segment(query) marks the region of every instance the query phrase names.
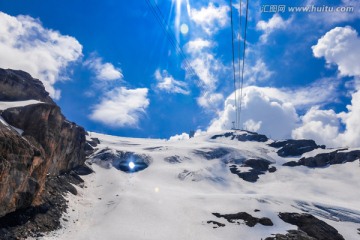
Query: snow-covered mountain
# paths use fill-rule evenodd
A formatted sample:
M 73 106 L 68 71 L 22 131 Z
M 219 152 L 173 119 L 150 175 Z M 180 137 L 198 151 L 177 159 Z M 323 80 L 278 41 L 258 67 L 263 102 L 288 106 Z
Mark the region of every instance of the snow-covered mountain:
M 241 239 L 245 240 L 262 239 L 360 239 L 360 199 L 359 149 L 326 149 L 309 140 L 291 140 L 274 142 L 263 135 L 242 131 L 229 131 L 212 134 L 205 134 L 188 140 L 172 141 L 153 139 L 139 139 L 118 137 L 92 133 L 87 136 L 88 144 L 87 150 L 90 155 L 87 161 L 95 173 L 83 177 L 86 183 L 81 187 L 77 187 L 78 195 L 68 195 L 69 207 L 61 221 L 63 228 L 47 235 L 42 239 L 114 239 L 131 240 L 152 239 L 160 240 L 164 239 L 179 240 L 187 239 L 206 240 Z

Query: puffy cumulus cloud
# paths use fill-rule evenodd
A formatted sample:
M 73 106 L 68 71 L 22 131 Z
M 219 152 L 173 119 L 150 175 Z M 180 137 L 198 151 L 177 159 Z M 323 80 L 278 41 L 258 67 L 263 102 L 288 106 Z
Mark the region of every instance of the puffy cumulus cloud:
M 299 119 L 294 105 L 289 102 L 285 102 L 281 99 L 270 95 L 260 87 L 253 87 L 252 86 L 244 88 L 243 93 L 242 113 L 241 117 L 242 127 L 257 131 L 268 135 L 276 139 L 290 138 L 291 132 L 296 126 Z M 216 131 L 228 129 L 232 128 L 232 123 L 235 118 L 234 94 L 233 92 L 225 101 L 224 109 L 215 120 L 214 119 L 208 128 L 208 131 Z M 237 94 L 240 94 L 239 89 Z
M 99 80 L 108 81 L 123 79 L 123 75 L 121 69 L 114 67 L 114 65 L 110 63 L 104 63 L 102 58 L 98 57 L 94 54 L 92 54 L 92 56 L 84 62 L 85 63 L 83 64 L 95 73 L 95 77 Z
M 179 141 L 186 140 L 190 139 L 190 135 L 187 133 L 180 133 L 182 134 L 177 134 L 173 136 L 172 135 L 169 139 L 169 141 Z M 194 137 L 203 136 L 201 135 L 206 135 L 207 132 L 205 131 L 203 131 L 199 129 L 195 131 L 194 136 Z
M 358 87 L 357 91 L 352 94 L 351 104 L 346 107 L 348 111 L 337 114 L 332 110 L 323 110 L 316 108 L 310 109 L 302 118 L 302 125 L 294 130 L 292 134 L 294 138 L 310 138 L 316 140 L 321 143 L 331 147 L 360 147 L 360 90 Z M 345 126 L 345 130 L 341 131 L 342 128 L 341 123 Z
M 210 2 L 207 7 L 203 7 L 199 10 L 195 9 L 191 9 L 190 14 L 190 18 L 193 22 L 201 27 L 208 35 L 212 35 L 218 31 L 222 28 L 224 28 L 229 22 L 229 18 L 228 13 L 230 9 L 227 5 L 221 5 L 217 7 L 211 2 Z
M 173 136 L 172 135 L 169 139 L 169 141 L 177 141 L 188 140 L 190 138 L 188 133 L 184 133 L 180 134 L 177 134 Z
M 29 16 L 20 15 L 16 17 L 0 12 L 0 67 L 5 68 L 20 69 L 29 72 L 33 77 L 38 78 L 42 81 L 46 89 L 54 99 L 60 98 L 60 91 L 54 88 L 55 83 L 61 79 L 60 75 L 64 69 L 68 66 L 70 62 L 74 62 L 82 56 L 82 46 L 75 38 L 65 35 L 53 30 L 44 28 L 40 21 Z
M 338 66 L 339 71 L 340 75 L 345 76 L 360 76 L 360 66 L 359 62 L 360 50 L 360 39 L 356 30 L 348 26 L 346 27 L 337 27 L 331 30 L 318 40 L 317 44 L 312 47 L 313 53 L 315 57 L 319 58 L 324 57 L 328 65 L 329 64 L 334 64 Z
M 213 47 L 214 43 L 210 41 L 199 38 L 194 39 L 196 40 L 190 40 L 185 46 L 187 52 L 192 53 L 199 53 L 204 49 L 208 48 Z
M 328 32 L 318 41 L 317 45 L 313 46 L 313 52 L 315 57 L 324 57 L 327 63 L 337 65 L 339 70 L 340 75 L 354 77 L 355 81 L 355 90 L 351 95 L 351 103 L 347 107 L 347 111 L 336 113 L 332 110 L 322 110 L 317 107 L 309 110 L 302 118 L 302 122 L 301 126 L 295 129 L 292 134 L 294 138 L 312 138 L 331 147 L 360 147 L 360 87 L 358 83 L 360 75 L 360 65 L 356 63 L 360 52 L 360 40 L 356 31 L 350 27 L 336 27 Z
M 99 122 L 112 127 L 137 127 L 141 117 L 145 114 L 147 108 L 150 102 L 147 97 L 148 89 L 146 88 L 128 89 L 124 87 L 120 87 L 112 90 L 104 94 L 100 101 L 100 103 L 93 106 L 92 112 L 90 118 L 95 121 Z
M 328 146 L 336 146 L 336 139 L 339 133 L 339 129 L 340 123 L 339 119 L 336 113 L 332 110 L 320 110 L 318 106 L 314 106 L 305 115 L 301 117 L 302 123 L 301 127 L 297 128 L 292 131 L 292 137 L 296 139 L 313 139 L 318 143 L 325 144 Z
M 289 20 L 284 20 L 280 15 L 276 13 L 267 21 L 262 20 L 257 23 L 256 28 L 258 30 L 263 31 L 263 33 L 260 37 L 260 41 L 264 43 L 266 43 L 270 34 L 275 31 L 278 30 L 282 29 L 286 29 L 292 21 L 292 18 L 288 19 Z
M 156 89 L 162 91 L 164 91 L 170 93 L 177 93 L 187 95 L 190 93 L 187 83 L 180 81 L 176 80 L 165 70 L 161 71 L 157 69 L 154 74 L 157 81 Z

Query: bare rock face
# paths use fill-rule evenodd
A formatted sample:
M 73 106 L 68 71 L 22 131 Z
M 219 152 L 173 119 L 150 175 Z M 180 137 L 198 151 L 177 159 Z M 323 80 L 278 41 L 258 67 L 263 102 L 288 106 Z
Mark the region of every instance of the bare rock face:
M 309 236 L 319 240 L 344 240 L 343 236 L 339 234 L 337 230 L 323 221 L 320 220 L 313 216 L 309 214 L 291 213 L 279 213 L 279 217 L 285 222 L 298 226 L 299 229 L 309 235 Z
M 74 123 L 68 122 L 61 113 L 60 109 L 57 105 L 44 103 L 46 104 L 39 104 L 29 105 L 24 107 L 12 108 L 6 110 L 1 114 L 5 121 L 11 125 L 24 131 L 22 135 L 35 145 L 39 144 L 44 153 L 44 157 L 49 160 L 47 168 L 49 174 L 57 174 L 71 169 L 79 165 L 83 164 L 85 158 L 85 154 L 84 150 L 85 146 L 85 130 Z
M 359 159 L 360 159 L 360 150 L 344 151 L 340 149 L 329 153 L 325 153 L 317 154 L 316 156 L 312 157 L 308 157 L 306 158 L 304 157 L 297 161 L 291 161 L 284 164 L 284 166 L 288 166 L 292 167 L 299 166 L 306 166 L 311 168 L 315 168 L 324 167 L 331 165 L 347 163 L 348 162 L 353 162 Z
M 298 140 L 288 139 L 290 140 L 276 141 L 268 145 L 275 148 L 280 148 L 277 152 L 278 155 L 282 157 L 296 156 L 300 156 L 304 153 L 312 151 L 315 149 L 320 148 L 325 149 L 325 145 L 318 145 L 312 140 Z
M 33 100 L 38 100 L 43 102 L 52 103 L 54 104 L 53 100 L 50 98 L 49 94 L 45 89 L 42 83 L 37 79 L 32 78 L 31 75 L 23 71 L 18 70 L 4 69 L 0 69 L 0 101 L 14 101 Z
M 61 110 L 51 99 L 40 81 L 32 78 L 29 74 L 21 71 L 7 70 L 0 69 L 0 101 L 20 101 L 33 99 L 42 101 L 43 103 L 35 104 L 22 107 L 10 108 L 0 112 L 0 116 L 10 125 L 24 131 L 21 135 L 10 127 L 0 122 L 0 217 L 13 211 L 41 204 L 43 192 L 47 176 L 51 175 L 55 176 L 68 171 L 76 167 L 84 164 L 85 158 L 85 130 L 74 123 L 67 121 L 65 117 L 61 114 Z
M 0 123 L 0 204 L 0 216 L 2 216 L 9 212 L 15 211 L 16 209 L 31 205 L 41 187 L 41 182 L 45 179 L 42 173 L 45 169 L 46 162 L 41 154 L 40 150 L 32 145 L 27 141 Z

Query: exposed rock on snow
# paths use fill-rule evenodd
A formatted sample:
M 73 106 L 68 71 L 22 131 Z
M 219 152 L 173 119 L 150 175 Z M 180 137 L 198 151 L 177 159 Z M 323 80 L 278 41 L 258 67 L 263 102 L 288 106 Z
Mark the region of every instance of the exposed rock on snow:
M 259 175 L 265 174 L 267 171 L 271 172 L 275 172 L 277 168 L 273 167 L 269 168 L 269 166 L 272 162 L 269 161 L 264 159 L 249 159 L 243 162 L 243 164 L 239 166 L 235 165 L 231 165 L 230 168 L 231 173 L 238 175 L 241 178 L 246 181 L 251 182 L 255 182 L 259 179 Z M 244 171 L 241 170 L 242 167 L 249 168 L 250 168 L 250 170 Z
M 280 213 L 279 216 L 282 220 L 288 223 L 298 226 L 299 230 L 306 232 L 309 236 L 313 237 L 318 240 L 344 240 L 343 236 L 339 234 L 337 230 L 323 221 L 320 220 L 309 214 L 289 213 Z
M 214 225 L 213 228 L 223 227 L 227 226 L 225 224 L 217 222 L 218 221 L 207 221 L 208 224 L 213 224 Z
M 237 220 L 243 220 L 247 226 L 252 227 L 259 223 L 260 224 L 266 226 L 273 226 L 273 222 L 268 218 L 267 217 L 259 218 L 254 217 L 249 214 L 245 212 L 238 212 L 240 213 L 232 214 L 227 214 L 213 213 L 213 215 L 219 218 L 224 218 L 230 223 L 236 223 L 241 224 L 241 222 Z
M 216 140 L 214 139 L 223 138 L 228 138 L 232 140 L 236 139 L 237 140 L 243 142 L 249 141 L 264 142 L 268 141 L 268 138 L 264 135 L 253 132 L 245 131 L 241 130 L 243 131 L 236 132 L 238 131 L 233 132 L 229 132 L 222 134 L 212 136 L 211 139 Z
M 357 160 L 360 159 L 360 150 L 355 150 L 351 151 L 345 150 L 335 150 L 335 151 L 328 153 L 320 153 L 313 157 L 304 157 L 297 161 L 291 161 L 287 163 L 284 164 L 284 166 L 305 166 L 313 168 L 321 167 L 325 167 L 331 165 L 338 164 L 342 164 L 348 162 L 352 162 Z
M 286 234 L 272 234 L 276 236 L 272 237 L 268 237 L 264 239 L 266 240 L 318 240 L 318 239 L 311 237 L 306 233 L 300 230 L 288 230 L 288 233 Z
M 211 160 L 224 157 L 230 153 L 232 151 L 226 148 L 217 148 L 215 149 L 207 149 L 195 150 L 194 153 L 203 157 L 208 160 Z
M 165 156 L 164 161 L 172 164 L 180 163 L 184 161 L 185 160 L 190 160 L 190 158 L 186 157 L 181 157 L 177 155 L 173 156 L 166 157 Z
M 275 148 L 280 148 L 277 152 L 278 155 L 282 157 L 296 156 L 300 156 L 304 153 L 312 151 L 315 149 L 320 148 L 325 149 L 325 146 L 323 145 L 320 146 L 315 143 L 315 141 L 311 140 L 296 140 L 288 139 L 290 140 L 276 141 L 268 145 Z

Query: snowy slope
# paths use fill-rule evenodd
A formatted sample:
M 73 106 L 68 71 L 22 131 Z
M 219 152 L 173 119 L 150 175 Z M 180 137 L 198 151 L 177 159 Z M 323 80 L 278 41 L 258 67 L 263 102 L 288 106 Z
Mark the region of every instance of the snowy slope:
M 44 239 L 120 239 L 125 240 L 140 239 L 197 239 L 201 240 L 224 239 L 264 239 L 278 233 L 286 234 L 289 229 L 297 229 L 297 226 L 286 223 L 278 217 L 279 212 L 308 212 L 332 226 L 346 239 L 360 239 L 357 228 L 360 228 L 360 193 L 359 186 L 360 178 L 358 161 L 321 168 L 293 167 L 282 166 L 283 163 L 293 160 L 298 160 L 301 156 L 283 158 L 278 156 L 275 148 L 268 146 L 271 140 L 265 142 L 247 141 L 243 142 L 224 137 L 212 139 L 213 134 L 199 136 L 188 140 L 174 141 L 151 139 L 135 139 L 110 136 L 90 132 L 89 138 L 99 138 L 100 143 L 95 154 L 105 150 L 116 153 L 116 151 L 130 152 L 149 157 L 150 166 L 142 171 L 127 173 L 100 163 L 98 159 L 90 158 L 91 166 L 96 173 L 83 177 L 85 181 L 85 188 L 78 188 L 78 196 L 68 195 L 69 208 L 62 220 L 62 229 L 47 235 Z M 248 182 L 231 173 L 228 167 L 234 164 L 234 159 L 267 159 L 278 171 L 261 174 L 256 182 Z M 211 213 L 231 214 L 245 211 L 256 218 L 266 217 L 271 219 L 273 226 L 266 226 L 259 224 L 249 228 L 241 219 L 238 223 L 229 223 L 226 219 L 216 217 Z M 220 148 L 220 155 L 212 160 L 206 153 Z M 221 228 L 209 221 L 214 221 L 226 225 Z M 325 152 L 330 151 L 317 149 L 313 152 Z M 241 171 L 252 170 L 245 166 Z M 303 154 L 310 156 L 312 152 Z

